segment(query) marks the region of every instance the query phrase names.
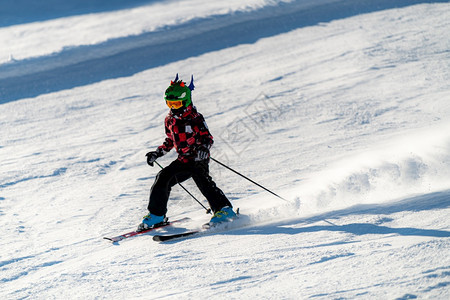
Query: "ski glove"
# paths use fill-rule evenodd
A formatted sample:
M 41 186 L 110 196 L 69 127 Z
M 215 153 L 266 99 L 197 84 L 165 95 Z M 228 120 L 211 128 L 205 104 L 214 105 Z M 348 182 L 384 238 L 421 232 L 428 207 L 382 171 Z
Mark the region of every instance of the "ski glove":
M 162 156 L 160 152 L 158 151 L 151 151 L 146 154 L 147 158 L 147 164 L 153 167 L 154 163 L 158 157 Z
M 209 158 L 209 149 L 203 146 L 202 146 L 197 150 L 197 154 L 196 161 L 201 161 L 205 160 Z

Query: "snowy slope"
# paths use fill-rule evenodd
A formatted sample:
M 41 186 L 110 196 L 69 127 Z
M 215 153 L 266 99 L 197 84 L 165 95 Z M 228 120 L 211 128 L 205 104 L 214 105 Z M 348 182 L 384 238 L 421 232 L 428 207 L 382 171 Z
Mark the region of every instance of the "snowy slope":
M 185 298 L 340 299 L 350 298 L 403 299 L 423 298 L 442 299 L 449 298 L 450 192 L 450 3 L 443 1 L 284 1 L 207 1 L 140 1 L 142 5 L 124 9 L 117 2 L 80 11 L 73 6 L 54 8 L 55 14 L 42 18 L 28 16 L 29 22 L 5 23 L 0 32 L 0 73 L 0 229 L 0 294 L 7 299 Z M 212 155 L 290 200 L 280 200 L 211 162 L 211 175 L 244 215 L 233 230 L 159 245 L 148 234 L 112 245 L 101 238 L 134 229 L 146 211 L 148 191 L 158 170 L 145 165 L 145 153 L 159 145 L 164 137 L 162 123 L 167 110 L 161 98 L 164 90 L 177 71 L 186 81 L 192 72 L 196 78 L 195 105 L 204 115 L 215 138 Z M 191 217 L 192 221 L 178 227 L 195 228 L 210 218 L 182 189 L 174 188 L 169 206 L 169 218 Z M 184 185 L 198 197 L 203 199 L 191 181 Z M 159 160 L 165 166 L 176 157 L 173 153 Z

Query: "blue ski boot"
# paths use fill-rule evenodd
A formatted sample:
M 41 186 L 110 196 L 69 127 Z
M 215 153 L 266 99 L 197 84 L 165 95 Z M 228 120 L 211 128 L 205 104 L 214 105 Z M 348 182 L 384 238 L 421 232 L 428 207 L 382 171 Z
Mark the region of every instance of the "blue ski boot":
M 142 223 L 138 226 L 138 230 L 136 231 L 140 231 L 145 230 L 151 228 L 155 225 L 162 223 L 165 221 L 165 217 L 163 216 L 157 216 L 149 212 L 146 216 L 144 216 Z
M 220 210 L 216 212 L 209 222 L 209 226 L 215 226 L 220 223 L 233 221 L 237 216 L 237 215 L 233 210 L 231 207 L 227 206 L 225 207 L 224 207 Z

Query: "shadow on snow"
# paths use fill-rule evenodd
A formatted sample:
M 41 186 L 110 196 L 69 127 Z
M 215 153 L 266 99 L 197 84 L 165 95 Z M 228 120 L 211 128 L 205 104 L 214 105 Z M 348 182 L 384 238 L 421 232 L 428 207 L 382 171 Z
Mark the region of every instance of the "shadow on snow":
M 408 227 L 406 228 L 392 228 L 380 224 L 394 220 L 385 216 L 406 211 L 416 212 L 420 211 L 444 209 L 450 207 L 450 190 L 443 191 L 427 194 L 388 203 L 367 205 L 357 205 L 346 209 L 330 212 L 307 218 L 292 220 L 288 222 L 260 227 L 251 228 L 251 234 L 297 234 L 322 231 L 335 231 L 350 233 L 356 235 L 379 234 L 396 234 L 404 236 L 446 237 L 450 237 L 450 231 L 442 230 L 424 229 Z M 336 225 L 329 221 L 331 219 L 338 219 L 341 217 L 353 215 L 366 215 L 368 214 L 384 216 L 374 224 L 364 223 L 355 223 L 340 225 Z M 284 227 L 286 226 L 304 223 L 309 224 L 315 223 L 320 221 L 324 221 L 330 225 L 316 225 L 296 228 Z M 249 229 L 232 232 L 235 234 L 248 234 Z
M 94 13 L 105 12 L 131 8 L 155 2 L 159 2 L 164 0 L 135 0 L 131 1 L 115 0 L 72 0 L 68 1 L 54 0 L 37 1 L 35 0 L 16 0 L 12 1 L 2 1 L 0 12 L 0 27 L 3 27 L 27 23 L 44 21 L 59 18 Z
M 305 3 L 314 3 L 305 1 L 298 1 L 290 3 L 281 3 L 274 7 L 270 6 L 256 11 L 238 13 L 192 20 L 187 24 L 166 27 L 158 31 L 111 40 L 95 45 L 70 47 L 56 54 L 5 64 L 0 68 L 0 76 L 4 73 L 0 82 L 0 104 L 20 99 L 90 84 L 108 79 L 130 76 L 142 71 L 213 51 L 248 43 L 253 43 L 262 38 L 273 36 L 299 28 L 371 12 L 423 3 L 446 2 L 448 1 L 404 0 L 371 0 L 365 1 L 348 0 L 331 3 L 314 4 L 314 6 L 305 7 Z M 28 70 L 34 70 L 33 74 Z

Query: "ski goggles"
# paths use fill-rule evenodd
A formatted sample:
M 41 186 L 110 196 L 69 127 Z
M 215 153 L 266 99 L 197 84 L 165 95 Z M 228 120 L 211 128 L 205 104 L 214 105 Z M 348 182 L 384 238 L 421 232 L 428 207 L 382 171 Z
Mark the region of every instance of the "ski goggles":
M 179 100 L 173 100 L 175 101 L 167 100 L 166 99 L 166 103 L 169 108 L 174 109 L 178 109 L 182 107 L 183 105 L 183 101 Z

